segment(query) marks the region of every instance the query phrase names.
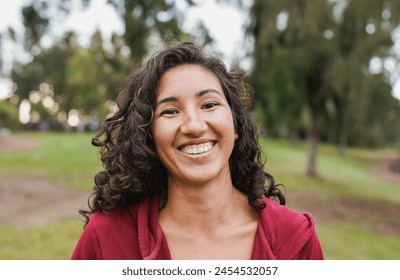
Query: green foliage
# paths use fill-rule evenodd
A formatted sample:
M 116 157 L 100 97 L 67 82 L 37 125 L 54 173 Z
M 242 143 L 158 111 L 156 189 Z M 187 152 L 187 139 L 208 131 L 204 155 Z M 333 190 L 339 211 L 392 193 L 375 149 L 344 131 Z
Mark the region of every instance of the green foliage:
M 4 127 L 13 130 L 20 128 L 19 117 L 17 108 L 12 104 L 5 100 L 1 101 L 0 102 L 0 129 Z
M 34 0 L 23 7 L 22 14 L 24 25 L 23 44 L 31 59 L 27 62 L 15 61 L 11 73 L 11 78 L 18 86 L 16 93 L 21 101 L 29 98 L 31 91 L 37 91 L 42 83 L 48 83 L 52 88 L 54 94 L 53 98 L 60 112 L 67 113 L 72 109 L 77 109 L 82 117 L 88 115 L 103 120 L 110 112 L 110 100 L 115 100 L 124 80 L 128 75 L 133 65 L 139 65 L 148 53 L 158 49 L 168 43 L 181 39 L 193 40 L 192 36 L 183 32 L 179 26 L 184 16 L 175 6 L 174 2 L 163 0 L 140 1 L 112 0 L 107 1 L 115 10 L 120 17 L 125 27 L 125 32 L 121 35 L 113 34 L 110 42 L 104 41 L 100 31 L 96 31 L 91 38 L 89 48 L 79 45 L 76 34 L 69 32 L 58 37 L 52 34 L 52 27 L 63 19 L 80 3 L 83 8 L 87 8 L 91 0 L 83 0 L 79 2 L 68 0 L 45 1 L 41 0 Z M 53 123 L 52 127 L 66 127 L 66 123 L 60 124 L 56 121 L 56 114 L 48 114 L 45 108 L 39 107 L 36 111 L 41 113 L 41 119 Z M 211 44 L 212 40 L 204 26 L 200 25 L 196 41 Z M 16 35 L 14 30 L 9 30 L 7 38 L 19 45 L 21 36 Z M 45 47 L 43 43 L 45 37 L 50 35 L 53 44 Z M 193 5 L 192 1 L 187 0 L 187 6 Z
M 150 36 L 159 38 L 160 40 L 165 42 L 178 40 L 187 35 L 181 30 L 179 22 L 183 16 L 175 6 L 174 1 L 158 0 L 139 0 L 135 1 L 121 0 L 109 0 L 108 2 L 114 7 L 122 19 L 125 26 L 125 32 L 123 37 L 127 47 L 129 47 L 133 63 L 139 63 L 148 53 L 147 42 Z M 192 1 L 186 0 L 186 4 L 193 5 Z
M 24 36 L 25 40 L 24 46 L 27 50 L 32 51 L 39 51 L 34 47 L 38 48 L 40 43 L 41 37 L 46 33 L 49 23 L 49 19 L 43 14 L 44 10 L 47 10 L 48 6 L 46 2 L 42 1 L 35 1 L 30 5 L 24 6 L 22 9 L 23 23 L 26 31 Z
M 400 123 L 398 116 L 400 103 L 390 95 L 392 89 L 389 83 L 389 73 L 370 73 L 369 64 L 373 57 L 383 59 L 394 55 L 390 50 L 393 45 L 392 32 L 400 22 L 397 1 L 366 1 L 356 0 L 344 1 L 269 1 L 255 0 L 251 9 L 251 20 L 248 30 L 255 40 L 253 55 L 254 66 L 249 81 L 255 90 L 256 116 L 261 117 L 270 135 L 281 135 L 281 130 L 288 131 L 287 135 L 304 135 L 304 131 L 314 129 L 314 133 L 323 139 L 343 145 L 374 146 L 393 142 L 398 140 Z M 308 114 L 306 118 L 300 117 Z
M 123 57 L 113 56 L 105 51 L 103 47 L 103 41 L 99 32 L 93 35 L 91 48 L 87 49 L 80 47 L 74 43 L 75 35 L 69 34 L 61 41 L 50 48 L 43 51 L 30 62 L 24 65 L 16 65 L 12 72 L 12 79 L 18 85 L 17 94 L 22 99 L 27 99 L 33 90 L 38 90 L 41 83 L 46 82 L 52 87 L 54 93 L 53 100 L 59 104 L 59 110 L 67 112 L 72 109 L 79 109 L 81 113 L 103 118 L 109 112 L 105 105 L 108 99 L 114 99 L 118 89 L 118 82 L 121 82 L 126 73 L 129 66 L 124 62 Z M 40 111 L 42 119 L 50 118 L 49 112 L 42 107 Z

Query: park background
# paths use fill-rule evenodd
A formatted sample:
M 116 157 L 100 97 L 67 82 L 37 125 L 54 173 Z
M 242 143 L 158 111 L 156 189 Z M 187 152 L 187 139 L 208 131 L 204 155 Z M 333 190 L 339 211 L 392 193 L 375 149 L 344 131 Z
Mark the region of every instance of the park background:
M 12 25 L 0 20 L 0 251 L 0 259 L 68 259 L 82 231 L 83 224 L 77 211 L 84 208 L 93 186 L 93 175 L 101 169 L 98 151 L 89 143 L 104 118 L 115 111 L 115 99 L 131 68 L 142 63 L 150 53 L 181 40 L 191 40 L 220 55 L 231 69 L 243 68 L 248 71 L 247 81 L 254 93 L 251 112 L 260 125 L 262 137 L 260 143 L 267 161 L 266 168 L 284 188 L 289 206 L 295 210 L 311 212 L 317 221 L 317 230 L 327 259 L 400 259 L 400 63 L 400 2 L 393 0 L 301 0 L 297 1 L 245 0 L 170 1 L 166 0 L 137 1 L 119 0 L 28 0 L 18 1 L 18 17 Z M 2 15 L 12 10 L 2 2 L 0 7 Z M 101 12 L 96 7 L 102 2 Z

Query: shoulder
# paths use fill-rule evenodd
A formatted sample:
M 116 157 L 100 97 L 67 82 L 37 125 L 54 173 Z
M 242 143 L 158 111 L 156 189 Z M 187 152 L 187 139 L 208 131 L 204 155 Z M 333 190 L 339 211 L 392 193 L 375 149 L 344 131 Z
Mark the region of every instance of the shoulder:
M 289 259 L 298 258 L 298 255 L 311 243 L 317 242 L 319 247 L 319 242 L 316 236 L 315 229 L 315 219 L 308 213 L 300 213 L 285 206 L 281 205 L 270 199 L 264 198 L 266 203 L 266 207 L 260 211 L 260 224 L 265 238 L 276 256 L 281 259 Z
M 310 213 L 301 213 L 290 208 L 286 206 L 280 204 L 268 198 L 264 197 L 263 199 L 266 204 L 266 208 L 262 209 L 260 213 L 263 219 L 271 223 L 277 227 L 283 227 L 287 229 L 293 228 L 297 228 L 301 224 L 306 224 L 310 226 L 314 226 L 315 222 Z
M 120 209 L 118 208 L 114 208 L 106 212 L 95 212 L 91 217 L 88 226 L 91 225 L 94 229 L 104 231 L 112 230 L 116 227 L 120 228 L 121 226 L 124 227 L 130 225 L 132 225 L 132 221 L 137 220 L 137 207 L 138 206 L 134 205 L 127 208 Z
M 74 259 L 142 259 L 152 254 L 154 248 L 159 245 L 157 237 L 159 232 L 157 215 L 158 213 L 158 201 L 155 199 L 145 199 L 140 202 L 123 209 L 115 208 L 107 212 L 97 212 L 92 215 L 76 247 L 72 257 Z
M 96 235 L 96 239 L 101 243 L 109 243 L 110 239 L 114 242 L 126 242 L 126 236 L 132 237 L 137 235 L 138 227 L 138 205 L 133 205 L 126 208 L 114 208 L 106 212 L 96 212 L 92 215 L 88 224 L 85 230 L 89 230 Z
M 133 206 L 125 209 L 113 209 L 106 213 L 102 212 L 96 212 L 92 215 L 79 240 L 73 252 L 72 259 L 122 259 L 133 258 L 136 256 L 132 256 L 132 252 L 136 252 L 139 250 L 131 250 L 129 251 L 125 248 L 137 248 L 134 243 L 137 238 L 134 237 L 137 235 L 137 215 L 135 210 L 136 206 Z

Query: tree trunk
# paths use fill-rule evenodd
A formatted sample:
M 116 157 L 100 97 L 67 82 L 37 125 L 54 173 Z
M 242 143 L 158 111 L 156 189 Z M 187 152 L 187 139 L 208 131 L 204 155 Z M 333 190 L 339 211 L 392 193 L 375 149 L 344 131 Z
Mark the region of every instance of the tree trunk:
M 312 177 L 318 177 L 317 166 L 317 160 L 318 148 L 320 137 L 321 112 L 322 111 L 318 108 L 312 108 L 311 111 L 312 109 L 311 115 L 312 113 L 311 127 L 309 133 L 308 140 L 309 144 L 308 151 L 308 162 L 306 171 L 306 175 Z
M 345 156 L 346 152 L 347 144 L 348 134 L 346 128 L 345 128 L 341 131 L 339 141 L 339 147 L 338 149 L 339 155 L 344 156 Z
M 346 107 L 343 105 L 337 105 L 340 109 L 339 118 L 339 125 L 338 123 L 339 128 L 338 133 L 339 131 L 338 146 L 338 151 L 339 155 L 344 156 L 346 152 L 347 145 L 348 139 L 348 115 L 346 111 Z

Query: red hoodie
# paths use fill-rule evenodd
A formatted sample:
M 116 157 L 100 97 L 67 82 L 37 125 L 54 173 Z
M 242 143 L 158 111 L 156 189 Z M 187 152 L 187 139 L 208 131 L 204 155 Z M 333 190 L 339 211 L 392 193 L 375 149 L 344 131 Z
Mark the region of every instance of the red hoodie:
M 79 241 L 72 255 L 71 259 L 84 259 L 88 260 L 99 259 L 118 260 L 139 259 L 152 260 L 171 259 L 167 241 L 158 222 L 158 200 L 152 199 L 143 201 L 124 210 L 114 209 L 107 213 L 96 212 L 92 216 Z M 323 259 L 323 253 L 314 228 L 315 222 L 309 213 L 301 214 L 264 197 L 267 206 L 259 212 L 259 221 L 252 252 L 252 259 L 281 259 L 285 260 L 292 259 Z

